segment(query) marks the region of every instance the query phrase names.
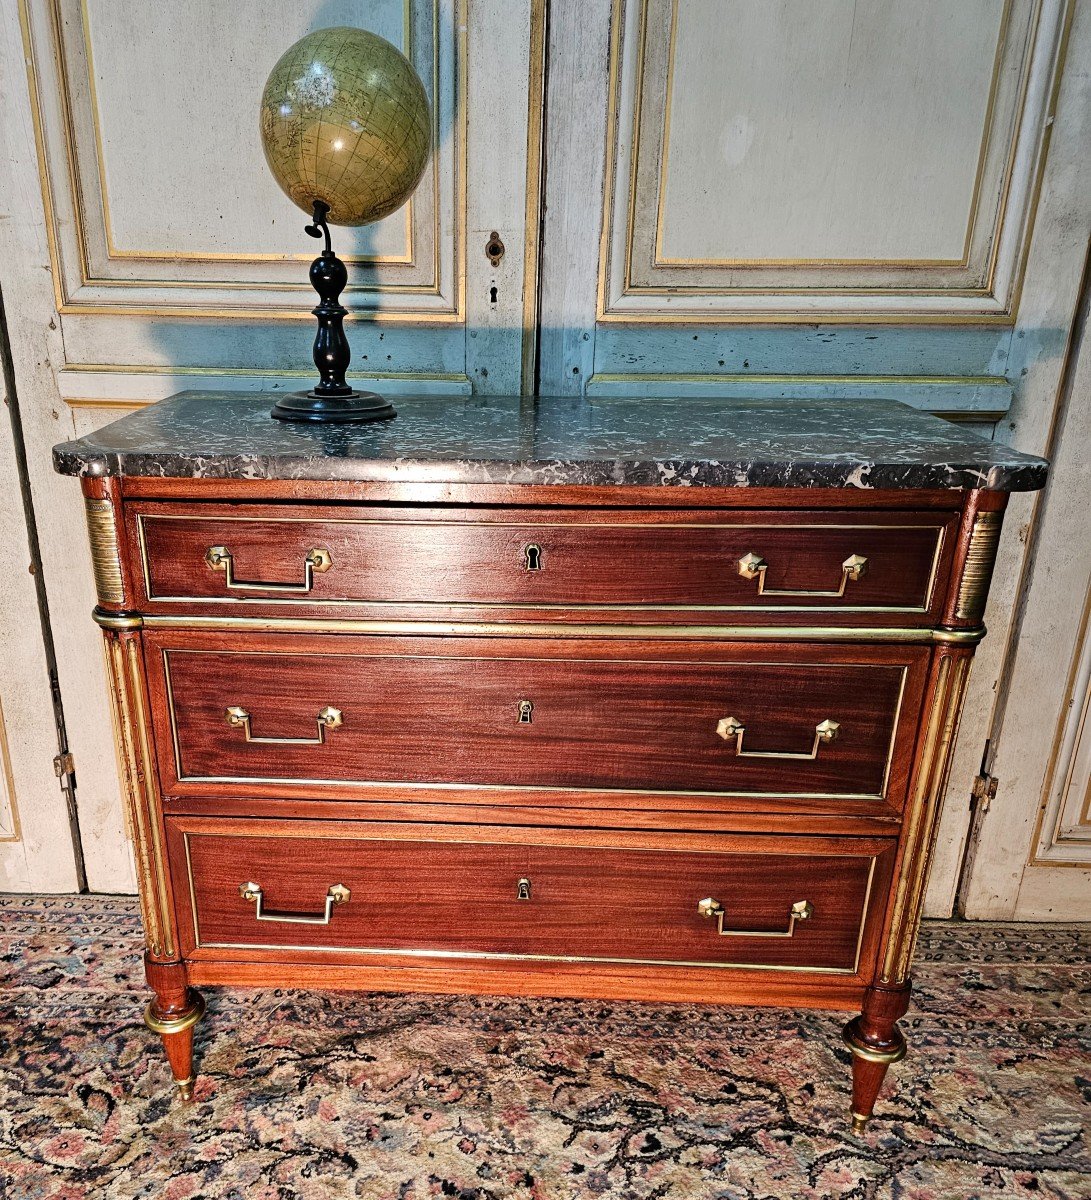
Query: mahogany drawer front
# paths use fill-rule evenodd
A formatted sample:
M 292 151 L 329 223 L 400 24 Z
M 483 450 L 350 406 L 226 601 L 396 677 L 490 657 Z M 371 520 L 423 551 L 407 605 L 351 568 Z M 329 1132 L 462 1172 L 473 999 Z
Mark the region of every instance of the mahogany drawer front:
M 313 796 L 344 795 L 348 787 L 398 784 L 426 789 L 523 788 L 546 803 L 566 790 L 723 796 L 797 796 L 900 801 L 928 650 L 914 647 L 774 646 L 565 641 L 249 635 L 216 640 L 216 635 L 157 631 L 148 634 L 150 679 L 168 728 L 159 739 L 164 790 L 172 793 L 261 783 Z
M 653 619 L 665 623 L 725 623 L 724 614 L 796 613 L 813 622 L 819 614 L 872 615 L 892 624 L 927 625 L 946 564 L 950 512 L 797 512 L 560 510 L 531 514 L 524 510 L 421 509 L 280 507 L 147 504 L 137 507 L 131 519 L 144 605 L 176 609 L 195 604 L 223 612 L 225 604 L 290 612 L 366 610 L 379 616 L 391 608 L 426 617 L 450 606 L 482 619 L 501 610 L 517 610 L 549 621 L 560 610 L 577 609 L 601 621 Z
M 804 970 L 855 974 L 867 949 L 868 926 L 882 913 L 895 843 L 887 839 L 736 836 L 704 837 L 384 824 L 175 818 L 168 820 L 168 842 L 186 956 L 225 957 L 240 951 L 298 950 L 348 954 L 547 959 Z

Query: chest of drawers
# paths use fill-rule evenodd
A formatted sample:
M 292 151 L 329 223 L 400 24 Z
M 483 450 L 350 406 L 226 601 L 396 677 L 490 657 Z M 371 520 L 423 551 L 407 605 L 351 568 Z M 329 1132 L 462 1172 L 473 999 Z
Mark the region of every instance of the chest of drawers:
M 99 602 L 95 615 L 106 639 L 147 940 L 148 1025 L 161 1035 L 182 1096 L 193 1094 L 192 1029 L 203 1013 L 202 984 L 488 992 L 823 1007 L 855 1013 L 843 1033 L 854 1059 L 852 1119 L 863 1128 L 888 1066 L 902 1056 L 913 944 L 967 671 L 977 642 L 1008 489 L 1040 487 L 1046 465 L 893 403 L 525 400 L 402 400 L 396 422 L 359 429 L 303 429 L 270 421 L 260 394 L 183 393 L 54 452 L 59 471 L 82 476 Z

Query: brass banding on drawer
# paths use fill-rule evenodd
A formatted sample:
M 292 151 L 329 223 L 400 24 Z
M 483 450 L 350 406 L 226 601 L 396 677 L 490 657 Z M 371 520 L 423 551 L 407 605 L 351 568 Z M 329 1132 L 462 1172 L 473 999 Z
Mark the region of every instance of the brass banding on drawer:
M 316 955 L 621 963 L 805 971 L 851 975 L 859 970 L 877 920 L 894 853 L 893 839 L 607 833 L 479 827 L 471 831 L 404 824 L 177 817 L 167 819 L 172 864 L 190 899 L 183 953 L 194 958 L 222 952 L 265 954 L 307 951 Z M 341 882 L 326 892 L 324 913 L 312 911 L 331 874 Z M 254 921 L 254 905 L 268 903 L 261 927 Z M 263 889 L 237 880 L 270 880 Z
M 952 514 L 942 512 L 858 513 L 689 511 L 673 513 L 561 510 L 532 517 L 518 510 L 431 509 L 329 510 L 307 505 L 268 507 L 190 505 L 185 515 L 153 501 L 135 507 L 134 529 L 145 598 L 150 607 L 189 605 L 221 607 L 348 606 L 374 610 L 414 607 L 431 612 L 442 606 L 492 611 L 508 608 L 545 613 L 566 609 L 605 613 L 654 613 L 675 623 L 707 623 L 709 612 L 804 612 L 902 614 L 899 622 L 918 625 L 931 613 Z
M 160 745 L 165 790 L 181 794 L 206 791 L 218 783 L 296 787 L 317 798 L 366 787 L 497 789 L 723 797 L 772 796 L 886 801 L 899 737 L 905 761 L 928 650 L 916 648 L 690 646 L 674 654 L 648 642 L 594 644 L 593 654 L 577 642 L 468 638 L 438 647 L 431 639 L 257 634 L 238 636 L 227 651 L 208 633 L 148 630 L 149 672 L 167 723 Z M 330 695 L 352 697 L 352 721 L 325 705 Z M 251 712 L 260 716 L 260 736 L 246 736 Z

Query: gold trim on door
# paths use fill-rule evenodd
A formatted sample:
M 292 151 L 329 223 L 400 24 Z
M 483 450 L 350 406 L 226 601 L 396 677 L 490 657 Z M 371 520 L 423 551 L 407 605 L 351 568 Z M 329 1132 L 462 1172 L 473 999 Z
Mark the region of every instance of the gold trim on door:
M 84 227 L 84 204 L 76 170 L 71 91 L 61 30 L 63 19 L 59 0 L 45 0 L 47 30 L 38 30 L 30 11 L 30 0 L 17 0 L 46 230 L 57 313 L 75 314 L 216 319 L 307 320 L 301 312 L 272 308 L 238 307 L 197 307 L 189 305 L 83 302 L 68 295 L 53 184 L 49 171 L 50 155 L 38 76 L 36 37 L 44 32 L 57 65 L 66 174 L 72 207 L 76 265 L 80 282 L 75 291 L 91 286 L 120 289 L 147 287 L 240 290 L 270 289 L 309 292 L 309 285 L 216 280 L 128 279 L 97 277 L 92 273 Z M 467 37 L 466 0 L 454 0 L 452 117 L 459 141 L 453 153 L 453 167 L 451 308 L 400 310 L 390 306 L 370 309 L 361 315 L 371 322 L 428 326 L 461 323 L 465 317 L 466 275 L 468 105 L 466 83 Z M 431 284 L 372 283 L 347 289 L 347 294 L 440 295 L 441 220 L 439 169 L 433 169 L 433 280 Z M 109 231 L 105 185 L 103 181 L 103 232 L 110 258 L 244 262 L 281 261 L 286 257 L 307 260 L 310 255 L 253 254 L 249 255 L 151 252 L 117 252 Z M 433 98 L 438 97 L 439 51 L 439 3 L 432 0 L 432 18 L 436 44 L 432 65 Z M 413 263 L 399 257 L 348 256 L 348 260 L 364 265 L 403 267 Z M 101 141 L 97 118 L 92 113 L 98 172 L 102 172 Z M 433 103 L 433 120 L 438 124 L 440 105 Z M 434 131 L 434 145 L 440 145 L 438 126 Z M 90 40 L 85 37 L 90 72 Z M 407 12 L 412 0 L 404 0 Z M 87 0 L 79 0 L 82 11 Z

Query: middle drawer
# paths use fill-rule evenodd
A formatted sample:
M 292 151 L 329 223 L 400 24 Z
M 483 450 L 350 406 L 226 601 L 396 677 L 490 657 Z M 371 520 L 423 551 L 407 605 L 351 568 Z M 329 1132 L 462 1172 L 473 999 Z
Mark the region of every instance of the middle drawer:
M 777 797 L 822 810 L 901 807 L 929 650 L 911 646 L 822 646 L 485 638 L 451 639 L 254 634 L 242 635 L 156 630 L 145 635 L 156 719 L 164 724 L 158 742 L 163 790 L 169 794 L 217 794 L 229 783 L 233 791 L 268 796 L 359 797 L 366 788 L 472 803 L 475 789 L 491 804 L 504 789 L 522 792 L 521 803 L 561 804 L 595 793 L 603 804 L 631 807 L 646 796 L 679 809 L 706 807 L 709 796 L 752 808 L 758 798 Z

